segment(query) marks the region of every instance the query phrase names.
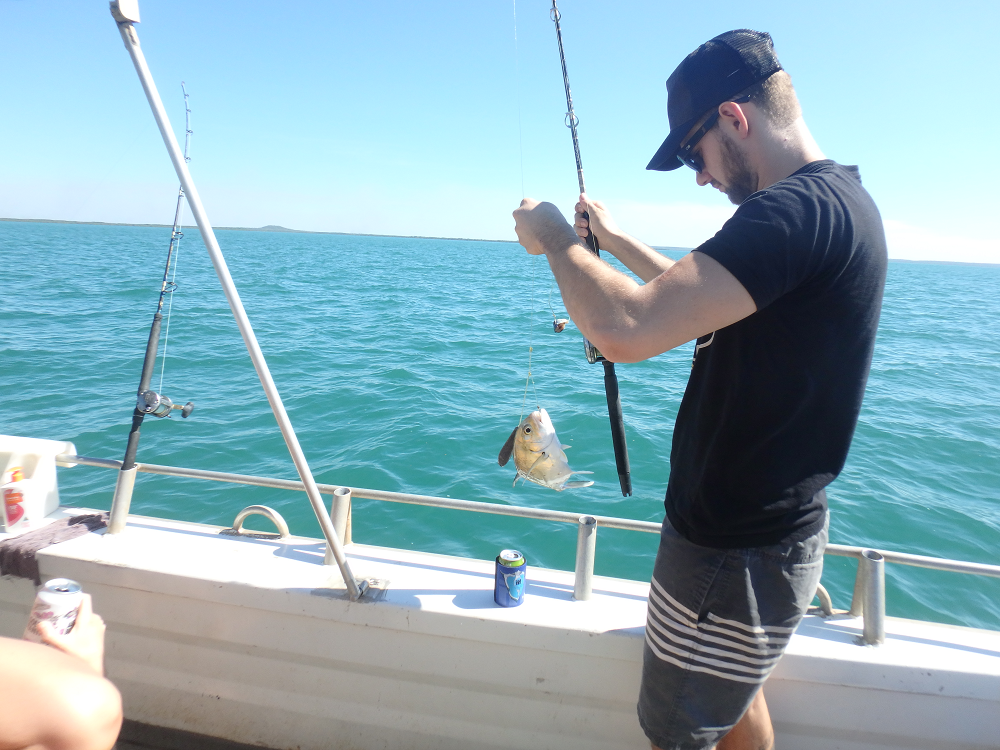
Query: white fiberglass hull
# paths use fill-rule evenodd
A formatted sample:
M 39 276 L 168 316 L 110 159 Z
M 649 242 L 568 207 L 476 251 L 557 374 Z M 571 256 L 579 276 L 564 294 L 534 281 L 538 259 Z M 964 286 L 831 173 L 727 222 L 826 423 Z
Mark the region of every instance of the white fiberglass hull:
M 324 543 L 313 539 L 260 540 L 220 536 L 218 527 L 131 516 L 126 532 L 115 536 L 92 534 L 42 550 L 38 556 L 43 579 L 64 575 L 81 582 L 108 623 L 108 674 L 123 692 L 127 719 L 273 748 L 635 748 L 648 748 L 634 711 L 641 665 L 647 584 L 597 577 L 590 602 L 573 601 L 573 573 L 530 568 L 526 604 L 508 610 L 492 603 L 493 562 L 358 545 L 347 547 L 355 574 L 380 581 L 361 602 L 349 602 L 335 566 L 323 566 Z M 990 748 L 1000 743 L 1000 633 L 889 618 L 884 647 L 858 647 L 859 619 L 805 619 L 766 688 L 780 748 L 847 749 L 864 748 Z M 4 577 L 0 582 L 0 632 L 19 636 L 35 591 L 29 580 Z

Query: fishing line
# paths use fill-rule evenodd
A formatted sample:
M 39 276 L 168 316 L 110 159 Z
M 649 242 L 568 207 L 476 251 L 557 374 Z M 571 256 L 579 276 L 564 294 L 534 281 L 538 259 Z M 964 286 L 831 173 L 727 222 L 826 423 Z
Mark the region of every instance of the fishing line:
M 538 409 L 537 390 L 533 376 L 532 369 L 534 315 L 535 311 L 535 273 L 537 256 L 532 256 L 530 263 L 531 267 L 531 310 L 529 320 L 529 339 L 528 364 L 519 422 L 523 421 L 529 383 L 531 386 L 534 400 Z M 516 12 L 516 0 L 513 0 L 513 25 L 515 52 L 515 86 L 518 115 L 518 138 L 522 200 L 525 196 L 524 179 L 523 138 L 519 65 L 519 49 L 517 33 Z
M 516 12 L 516 0 L 513 0 L 513 12 L 515 55 L 515 85 L 518 115 L 519 154 L 520 158 L 520 171 L 522 199 L 525 197 L 524 178 L 523 145 L 520 81 L 519 66 L 519 50 L 517 33 Z
M 169 337 L 173 297 L 173 292 L 177 290 L 176 278 L 179 259 L 180 241 L 183 236 L 182 228 L 183 222 L 183 206 L 181 206 L 179 216 L 180 220 L 173 230 L 171 239 L 175 242 L 173 254 L 173 264 L 172 275 L 167 290 L 170 294 L 168 301 L 168 311 L 166 319 L 163 348 L 161 359 L 161 371 L 158 391 L 162 392 Z
M 173 297 L 173 293 L 177 288 L 176 279 L 181 239 L 183 235 L 182 231 L 184 202 L 185 195 L 182 186 L 179 187 L 177 204 L 168 255 L 166 272 L 170 270 L 170 264 L 173 263 L 173 271 L 169 283 L 164 283 L 163 292 L 169 293 L 168 308 L 161 361 L 161 368 L 159 389 L 162 393 L 169 335 Z M 184 156 L 185 162 L 190 162 L 189 150 L 191 134 L 189 96 L 186 91 L 185 84 L 182 80 L 181 84 L 185 109 L 185 141 Z
M 531 290 L 531 298 L 532 302 L 529 323 L 529 339 L 528 368 L 519 422 L 523 421 L 528 387 L 529 383 L 531 384 L 534 400 L 536 403 L 536 408 L 540 408 L 537 395 L 537 391 L 531 367 L 533 350 L 533 335 L 535 304 L 535 272 L 537 256 L 533 256 L 531 262 L 532 275 Z

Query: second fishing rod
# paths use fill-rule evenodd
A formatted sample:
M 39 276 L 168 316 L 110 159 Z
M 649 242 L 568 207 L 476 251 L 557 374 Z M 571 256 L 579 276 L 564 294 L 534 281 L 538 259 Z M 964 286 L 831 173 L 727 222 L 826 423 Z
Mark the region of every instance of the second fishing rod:
M 604 368 L 605 388 L 617 471 L 623 496 L 630 496 L 632 492 L 629 463 L 618 381 L 614 363 L 608 360 L 584 336 L 584 347 L 588 362 L 592 363 L 601 362 Z M 574 110 L 563 45 L 560 22 L 561 16 L 557 6 L 556 0 L 552 0 L 550 16 L 555 25 L 560 60 L 567 104 L 566 123 L 571 132 L 580 193 L 585 193 L 586 189 L 577 129 L 579 121 Z M 598 256 L 600 250 L 598 241 L 593 231 L 589 231 L 585 241 L 590 250 Z M 584 218 L 589 219 L 589 215 L 584 211 Z

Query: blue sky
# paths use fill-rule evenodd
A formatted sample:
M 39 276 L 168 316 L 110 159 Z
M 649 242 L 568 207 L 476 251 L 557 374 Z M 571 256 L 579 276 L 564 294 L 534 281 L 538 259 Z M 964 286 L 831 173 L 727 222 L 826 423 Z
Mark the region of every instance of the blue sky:
M 140 0 L 139 37 L 176 131 L 184 127 L 180 80 L 187 83 L 193 114 L 192 172 L 214 225 L 222 226 L 280 225 L 307 230 L 514 239 L 510 213 L 524 194 L 553 201 L 568 212 L 575 196 L 574 170 L 549 0 L 519 0 L 516 5 L 518 44 L 514 44 L 514 2 L 230 2 Z M 560 6 L 589 193 L 607 202 L 624 228 L 652 244 L 691 247 L 711 235 L 734 210 L 719 192 L 696 186 L 690 169 L 662 175 L 643 168 L 667 132 L 664 81 L 680 59 L 703 41 L 729 28 L 749 27 L 769 31 L 801 97 L 808 125 L 829 158 L 856 165 L 883 213 L 893 257 L 1000 263 L 995 225 L 1000 143 L 993 130 L 1000 117 L 993 62 L 1000 3 L 972 0 L 948 3 L 867 1 L 803 2 L 618 3 L 564 0 Z M 177 182 L 130 62 L 102 0 L 0 0 L 0 63 L 4 117 L 0 118 L 0 217 L 169 223 Z

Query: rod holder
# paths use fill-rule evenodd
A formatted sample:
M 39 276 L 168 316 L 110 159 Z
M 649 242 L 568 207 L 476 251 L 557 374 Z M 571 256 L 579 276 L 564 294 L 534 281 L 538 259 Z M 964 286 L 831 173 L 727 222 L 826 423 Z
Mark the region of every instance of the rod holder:
M 885 566 L 884 557 L 876 550 L 864 549 L 859 560 L 859 578 L 863 583 L 862 599 L 863 603 L 863 631 L 862 640 L 865 645 L 882 645 L 885 640 Z
M 340 542 L 343 546 L 352 543 L 351 524 L 352 490 L 348 487 L 339 487 L 333 491 L 330 516 Z M 329 543 L 327 545 L 324 564 L 330 565 L 336 563 Z
M 854 584 L 850 609 L 849 612 L 850 616 L 856 618 L 862 616 L 864 605 L 863 597 L 864 593 L 864 566 L 859 558 Z
M 124 530 L 129 512 L 138 466 L 134 465 L 131 469 L 120 469 L 117 479 L 111 506 L 107 534 L 117 534 Z
M 596 552 L 597 519 L 593 516 L 585 515 L 579 517 L 575 569 L 574 599 L 581 601 L 589 600 L 592 594 L 594 565 Z

